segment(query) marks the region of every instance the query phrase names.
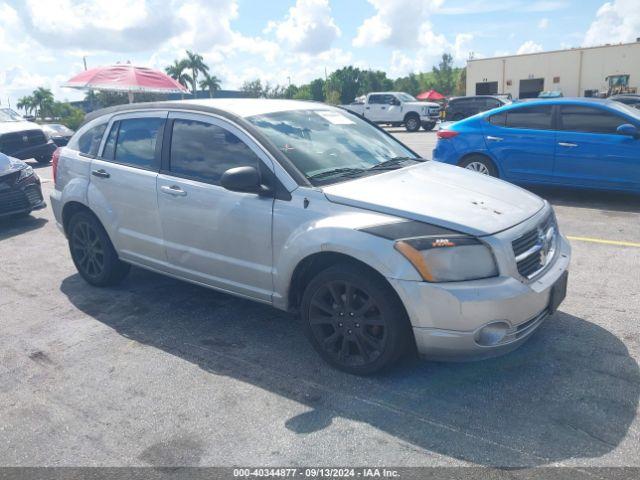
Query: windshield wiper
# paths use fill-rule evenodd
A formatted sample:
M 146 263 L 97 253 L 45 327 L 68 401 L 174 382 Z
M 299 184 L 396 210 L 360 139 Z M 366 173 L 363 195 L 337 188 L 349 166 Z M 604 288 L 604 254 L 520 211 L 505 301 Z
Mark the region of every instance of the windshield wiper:
M 354 176 L 366 172 L 366 169 L 357 168 L 341 167 L 317 173 L 306 178 L 310 180 L 316 180 L 323 179 L 328 177 L 337 176 L 343 177 L 350 176 Z
M 408 161 L 412 161 L 420 163 L 428 160 L 422 158 L 406 157 L 393 157 L 369 168 L 368 171 L 383 170 L 390 170 L 398 168 L 401 168 L 401 165 Z

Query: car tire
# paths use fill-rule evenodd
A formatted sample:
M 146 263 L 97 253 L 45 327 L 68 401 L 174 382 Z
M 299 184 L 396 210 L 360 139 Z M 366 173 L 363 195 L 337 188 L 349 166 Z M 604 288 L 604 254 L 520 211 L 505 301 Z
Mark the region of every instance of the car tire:
M 130 265 L 120 260 L 103 226 L 93 214 L 85 211 L 81 211 L 73 215 L 69 222 L 67 231 L 72 259 L 80 275 L 91 285 L 102 287 L 115 285 L 121 282 L 129 273 Z
M 436 124 L 435 122 L 426 122 L 422 124 L 422 128 L 426 131 L 432 131 Z
M 405 127 L 408 132 L 415 132 L 419 130 L 421 126 L 421 124 L 419 116 L 415 114 L 411 115 L 410 113 L 405 119 Z
M 355 375 L 368 375 L 393 365 L 409 348 L 411 336 L 410 324 L 403 305 L 391 287 L 383 280 L 364 267 L 346 264 L 332 266 L 322 271 L 311 280 L 305 289 L 301 304 L 301 314 L 305 333 L 313 347 L 324 360 L 335 368 Z
M 483 174 L 498 178 L 499 174 L 492 160 L 487 157 L 483 155 L 471 155 L 464 158 L 459 164 L 460 167 L 474 171 Z
M 42 156 L 37 158 L 36 157 L 36 161 L 41 164 L 46 164 L 50 163 L 51 159 L 51 157 L 49 156 Z

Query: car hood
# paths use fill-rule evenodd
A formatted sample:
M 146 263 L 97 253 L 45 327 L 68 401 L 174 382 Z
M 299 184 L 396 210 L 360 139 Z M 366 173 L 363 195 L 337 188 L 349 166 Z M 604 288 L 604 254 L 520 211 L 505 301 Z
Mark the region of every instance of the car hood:
M 35 123 L 26 121 L 12 121 L 10 122 L 0 122 L 0 134 L 10 133 L 29 130 L 41 130 L 41 126 Z
M 323 191 L 330 202 L 337 203 L 433 224 L 465 233 L 479 236 L 493 234 L 518 224 L 531 217 L 545 206 L 545 202 L 539 197 L 521 188 L 497 179 L 457 167 L 430 161 L 422 164 L 324 187 Z
M 20 170 L 26 167 L 27 165 L 26 163 L 20 160 L 8 156 L 4 154 L 0 153 L 0 176 L 15 172 L 15 171 Z

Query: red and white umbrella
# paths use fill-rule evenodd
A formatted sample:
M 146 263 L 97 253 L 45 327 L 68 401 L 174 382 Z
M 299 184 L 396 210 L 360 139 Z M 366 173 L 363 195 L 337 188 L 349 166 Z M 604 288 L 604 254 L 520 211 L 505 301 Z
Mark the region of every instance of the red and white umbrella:
M 159 71 L 144 67 L 139 67 L 128 64 L 119 64 L 115 65 L 99 67 L 87 70 L 73 77 L 61 86 L 65 87 L 89 90 L 99 90 L 125 92 L 129 93 L 129 101 L 132 102 L 134 93 L 185 93 L 189 91 L 174 79 Z
M 419 100 L 441 100 L 445 98 L 446 97 L 435 90 L 431 89 L 431 90 L 423 92 L 415 97 Z

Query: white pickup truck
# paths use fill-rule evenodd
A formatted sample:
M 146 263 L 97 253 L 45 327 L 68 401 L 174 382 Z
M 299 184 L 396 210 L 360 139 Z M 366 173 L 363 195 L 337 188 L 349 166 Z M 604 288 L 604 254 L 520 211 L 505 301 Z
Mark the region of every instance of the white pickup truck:
M 440 106 L 436 103 L 419 101 L 409 94 L 402 92 L 374 92 L 368 94 L 363 101 L 356 101 L 348 105 L 342 105 L 342 107 L 371 121 L 378 124 L 389 124 L 395 126 L 404 125 L 407 130 L 413 132 L 418 131 L 421 126 L 426 130 L 432 130 L 440 116 Z

